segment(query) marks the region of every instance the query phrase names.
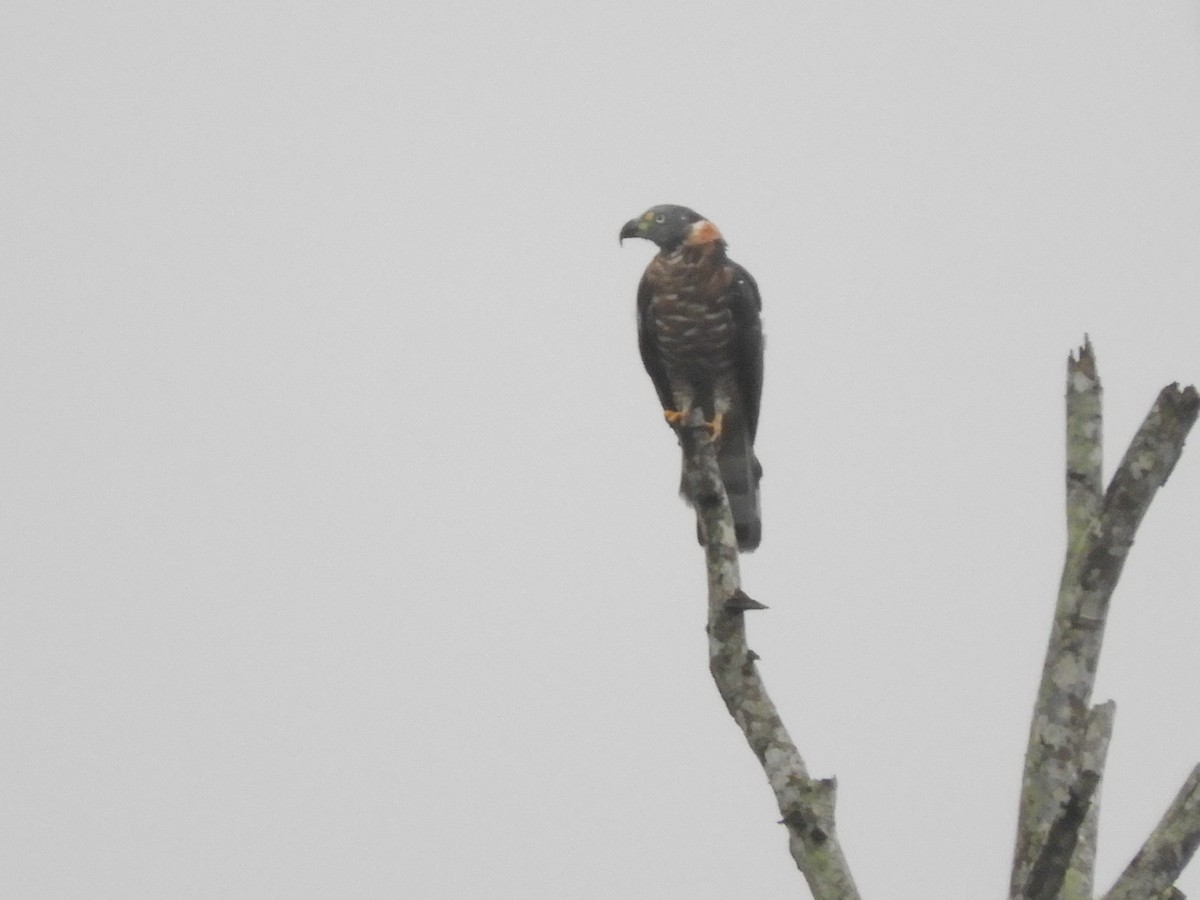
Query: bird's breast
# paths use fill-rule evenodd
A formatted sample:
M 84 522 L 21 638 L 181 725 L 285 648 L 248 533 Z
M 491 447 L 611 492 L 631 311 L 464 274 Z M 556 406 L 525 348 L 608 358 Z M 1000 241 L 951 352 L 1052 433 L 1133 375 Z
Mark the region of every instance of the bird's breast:
M 658 255 L 648 267 L 647 276 L 652 289 L 651 322 L 655 339 L 668 370 L 689 380 L 715 378 L 733 366 L 734 325 L 727 297 L 734 276 L 716 245 L 698 247 L 685 247 L 676 253 Z
M 665 290 L 654 295 L 651 311 L 655 337 L 669 370 L 680 374 L 701 373 L 709 377 L 721 374 L 733 365 L 734 324 L 723 293 L 711 293 L 685 285 L 672 290 Z

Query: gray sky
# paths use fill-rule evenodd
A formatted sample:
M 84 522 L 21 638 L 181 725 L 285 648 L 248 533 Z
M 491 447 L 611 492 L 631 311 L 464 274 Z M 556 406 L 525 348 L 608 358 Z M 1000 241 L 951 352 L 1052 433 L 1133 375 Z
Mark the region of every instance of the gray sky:
M 564 3 L 507 4 L 17 4 L 0 11 L 0 90 L 3 94 L 0 302 L 0 680 L 0 895 L 15 897 L 719 898 L 802 894 L 767 783 L 707 676 L 702 562 L 688 512 L 676 498 L 677 452 L 636 354 L 632 305 L 648 244 L 616 245 L 620 224 L 654 203 L 686 203 L 715 220 L 762 288 L 769 345 L 762 425 L 764 543 L 742 566 L 748 593 L 771 606 L 748 626 L 768 684 L 814 774 L 838 776 L 842 841 L 864 895 L 895 900 L 1004 895 L 1023 749 L 1062 557 L 1062 398 L 1065 355 L 1090 333 L 1105 383 L 1109 472 L 1163 384 L 1200 381 L 1200 17 L 1194 3 Z M 1116 598 L 1096 697 L 1119 702 L 1103 797 L 1100 882 L 1122 869 L 1200 755 L 1200 447 L 1195 439 L 1146 520 Z M 1200 869 L 1179 884 L 1200 895 Z

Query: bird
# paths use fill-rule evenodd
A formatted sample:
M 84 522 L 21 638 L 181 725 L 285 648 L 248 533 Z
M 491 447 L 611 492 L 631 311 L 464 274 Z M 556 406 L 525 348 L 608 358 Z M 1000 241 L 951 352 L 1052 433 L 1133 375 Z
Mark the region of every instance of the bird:
M 637 293 L 637 327 L 641 360 L 654 385 L 667 422 L 677 429 L 690 424 L 693 410 L 701 410 L 706 428 L 716 442 L 721 478 L 730 502 L 739 552 L 755 551 L 761 540 L 760 479 L 763 471 L 754 450 L 762 394 L 764 345 L 760 292 L 750 272 L 726 256 L 726 242 L 715 224 L 688 207 L 668 204 L 655 206 L 623 225 L 619 241 L 642 237 L 659 247 L 641 278 Z M 696 501 L 689 493 L 685 453 L 680 494 L 693 507 Z

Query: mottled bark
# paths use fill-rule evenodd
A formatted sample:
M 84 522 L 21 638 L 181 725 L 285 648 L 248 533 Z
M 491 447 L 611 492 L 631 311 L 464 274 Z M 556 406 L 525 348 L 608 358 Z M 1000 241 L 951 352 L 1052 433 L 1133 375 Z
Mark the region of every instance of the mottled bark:
M 1098 741 L 1106 745 L 1112 711 L 1089 707 L 1109 604 L 1138 527 L 1159 487 L 1167 481 L 1200 409 L 1200 398 L 1194 388 L 1165 387 L 1130 445 L 1106 492 L 1101 494 L 1101 390 L 1090 342 L 1068 360 L 1066 477 L 1068 545 L 1054 619 L 1029 737 L 1022 789 L 1010 897 L 1025 900 L 1032 896 L 1034 868 L 1047 857 L 1050 842 L 1064 837 L 1051 831 L 1063 822 L 1063 810 L 1077 800 L 1083 772 L 1103 773 L 1103 750 L 1097 760 Z M 1079 822 L 1080 833 L 1057 896 L 1072 900 L 1091 897 L 1095 813 L 1087 810 Z
M 1039 856 L 1031 869 L 1025 894 L 1028 900 L 1055 900 L 1059 897 L 1071 862 L 1075 854 L 1083 824 L 1091 808 L 1092 799 L 1100 780 L 1100 775 L 1096 770 L 1085 770 L 1081 772 L 1077 783 L 1069 792 L 1068 800 L 1063 806 L 1057 819 L 1051 826 Z
M 1132 441 L 1106 491 L 1102 487 L 1101 389 L 1090 342 L 1068 360 L 1067 391 L 1066 516 L 1068 543 L 1054 618 L 1027 749 L 1010 892 L 1011 900 L 1092 900 L 1100 789 L 1115 711 L 1113 702 L 1090 706 L 1110 600 L 1138 528 L 1158 488 L 1169 478 L 1200 410 L 1200 397 L 1194 388 L 1165 387 Z M 856 900 L 859 896 L 837 838 L 834 823 L 836 781 L 811 777 L 766 691 L 745 638 L 745 612 L 764 607 L 741 589 L 736 538 L 714 446 L 698 414 L 679 432 L 687 463 L 688 494 L 694 499 L 707 566 L 710 669 L 721 696 L 764 769 L 788 831 L 790 851 L 816 900 Z M 1104 900 L 1186 900 L 1172 884 L 1200 844 L 1200 769 L 1198 765 L 1161 822 Z
M 1065 874 L 1063 885 L 1059 894 L 1059 900 L 1091 900 L 1093 893 L 1093 877 L 1096 855 L 1099 810 L 1100 806 L 1100 790 L 1098 785 L 1091 797 L 1087 813 L 1081 826 L 1073 856 Z M 1115 715 L 1115 702 L 1111 701 L 1091 707 L 1084 736 L 1081 760 L 1082 770 L 1103 773 Z
M 1200 843 L 1200 766 L 1196 766 L 1159 823 L 1106 896 L 1104 900 L 1140 900 L 1147 897 L 1169 897 L 1178 895 L 1178 891 L 1172 894 L 1174 882 L 1187 864 Z
M 836 834 L 834 822 L 836 780 L 811 778 L 768 693 L 754 663 L 758 656 L 747 646 L 744 618 L 746 610 L 762 606 L 742 592 L 733 522 L 719 471 L 714 445 L 702 427 L 691 426 L 679 430 L 688 464 L 691 494 L 695 499 L 700 532 L 704 540 L 708 580 L 708 623 L 710 670 L 724 702 L 762 766 L 776 798 L 789 838 L 789 849 L 816 900 L 858 900 L 859 896 Z

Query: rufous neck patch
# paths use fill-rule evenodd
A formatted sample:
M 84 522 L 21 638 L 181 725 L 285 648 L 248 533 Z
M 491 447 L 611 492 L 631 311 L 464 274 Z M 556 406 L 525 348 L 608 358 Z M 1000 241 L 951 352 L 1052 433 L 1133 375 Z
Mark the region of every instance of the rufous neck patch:
M 724 241 L 723 237 L 715 225 L 706 218 L 692 224 L 689 234 L 684 243 L 690 245 L 698 245 Z

